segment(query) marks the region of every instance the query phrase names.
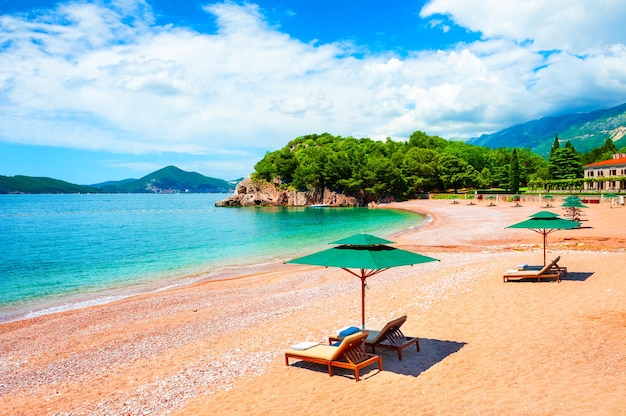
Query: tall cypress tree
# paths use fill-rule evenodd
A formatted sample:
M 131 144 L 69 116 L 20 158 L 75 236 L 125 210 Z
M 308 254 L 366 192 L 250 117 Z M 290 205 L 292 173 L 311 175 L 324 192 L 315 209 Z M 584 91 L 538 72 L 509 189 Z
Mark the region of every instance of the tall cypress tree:
M 516 149 L 513 149 L 511 154 L 509 166 L 509 184 L 510 188 L 513 193 L 518 193 L 520 185 L 520 171 L 518 157 Z
M 560 148 L 560 145 L 558 137 L 558 132 L 557 134 L 556 132 L 555 137 L 550 153 L 550 158 L 554 153 L 554 152 Z

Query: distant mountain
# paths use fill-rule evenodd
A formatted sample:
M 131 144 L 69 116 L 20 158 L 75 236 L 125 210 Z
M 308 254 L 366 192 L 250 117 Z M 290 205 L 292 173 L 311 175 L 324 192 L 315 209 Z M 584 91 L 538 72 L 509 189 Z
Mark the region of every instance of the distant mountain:
M 528 148 L 544 156 L 548 156 L 552 145 L 557 134 L 561 143 L 569 142 L 580 152 L 585 152 L 603 145 L 608 137 L 614 141 L 617 148 L 626 147 L 626 139 L 623 139 L 626 134 L 626 103 L 613 108 L 586 113 L 574 114 L 552 117 L 546 117 L 514 126 L 491 134 L 487 134 L 468 140 L 467 143 L 493 148 L 504 147 Z
M 44 193 L 99 193 L 101 191 L 93 187 L 78 185 L 55 179 L 46 177 L 33 177 L 17 175 L 12 177 L 0 176 L 0 194 L 17 193 L 39 194 Z
M 208 177 L 195 172 L 190 172 L 184 171 L 174 166 L 169 166 L 138 179 L 128 179 L 116 182 L 107 182 L 100 184 L 91 185 L 105 192 L 116 193 L 175 193 L 179 192 L 202 193 L 226 193 L 234 190 L 235 184 L 224 180 Z
M 120 181 L 110 181 L 86 186 L 73 184 L 50 178 L 40 178 L 24 176 L 16 176 L 12 177 L 0 176 L 0 193 L 181 193 L 185 192 L 194 193 L 228 193 L 235 189 L 237 181 L 229 181 L 208 177 L 195 172 L 186 172 L 174 166 L 169 166 L 138 179 L 128 179 Z
M 137 179 L 126 179 L 119 181 L 109 181 L 101 183 L 89 185 L 90 186 L 101 190 L 105 192 L 111 193 L 120 192 L 126 186 L 132 183 L 137 181 Z

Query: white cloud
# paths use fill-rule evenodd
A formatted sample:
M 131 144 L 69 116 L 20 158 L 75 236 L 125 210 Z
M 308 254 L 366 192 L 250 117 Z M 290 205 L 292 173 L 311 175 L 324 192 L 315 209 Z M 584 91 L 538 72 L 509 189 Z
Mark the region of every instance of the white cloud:
M 575 54 L 585 54 L 593 50 L 624 41 L 624 21 L 626 17 L 626 9 L 620 0 L 601 0 L 594 2 L 583 0 L 511 0 L 507 1 L 493 0 L 476 1 L 472 0 L 431 0 L 422 10 L 420 14 L 424 18 L 436 15 L 447 15 L 457 24 L 482 34 L 489 39 L 502 37 L 518 42 L 532 42 L 528 46 L 534 50 L 563 50 Z
M 111 6 L 71 2 L 31 20 L 16 16 L 0 16 L 0 95 L 0 140 L 124 153 L 180 153 L 201 155 L 234 154 L 234 158 L 209 161 L 213 168 L 241 168 L 244 175 L 265 151 L 278 149 L 299 135 L 326 132 L 343 136 L 407 138 L 416 129 L 450 138 L 475 136 L 558 111 L 588 110 L 623 102 L 626 91 L 626 66 L 625 29 L 616 24 L 625 12 L 616 3 L 604 2 L 593 7 L 565 1 L 474 2 L 455 0 L 434 0 L 424 7 L 422 15 L 445 29 L 451 21 L 483 34 L 482 40 L 439 51 L 417 51 L 406 57 L 367 54 L 361 60 L 351 56 L 352 44 L 305 44 L 267 25 L 258 6 L 227 3 L 210 5 L 204 9 L 217 18 L 218 33 L 204 34 L 173 26 L 157 27 L 146 3 L 139 0 L 118 0 Z

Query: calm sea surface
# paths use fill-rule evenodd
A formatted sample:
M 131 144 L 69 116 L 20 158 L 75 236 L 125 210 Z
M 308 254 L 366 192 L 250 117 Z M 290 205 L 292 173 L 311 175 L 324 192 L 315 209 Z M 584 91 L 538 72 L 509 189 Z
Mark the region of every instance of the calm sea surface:
M 111 195 L 0 195 L 0 322 L 109 301 L 140 292 L 222 273 L 230 269 L 281 261 L 328 247 L 329 242 L 361 232 L 385 236 L 417 226 L 424 220 L 422 216 L 406 211 L 358 208 L 215 208 L 215 201 L 225 198 L 226 194 L 199 194 L 145 195 L 115 194 Z

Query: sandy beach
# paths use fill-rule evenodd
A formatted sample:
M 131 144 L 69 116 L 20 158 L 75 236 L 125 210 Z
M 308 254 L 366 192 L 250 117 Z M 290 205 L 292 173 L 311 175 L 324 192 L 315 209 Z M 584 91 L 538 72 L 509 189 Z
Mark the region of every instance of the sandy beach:
M 468 201 L 420 200 L 391 204 L 387 207 L 418 211 L 431 217 L 425 225 L 389 238 L 397 242 L 397 247 L 434 257 L 441 261 L 388 270 L 369 279 L 366 300 L 366 327 L 376 329 L 406 313 L 405 334 L 419 337 L 421 350 L 406 349 L 400 362 L 393 351 L 382 351 L 383 372 L 373 366 L 362 370 L 362 379 L 356 384 L 352 372 L 340 369 L 330 378 L 324 366 L 300 362 L 285 366 L 284 350 L 301 341 L 327 342 L 327 336 L 343 326 L 360 324 L 360 280 L 339 269 L 279 264 L 239 278 L 206 282 L 133 297 L 109 304 L 0 324 L 0 415 L 264 415 L 271 414 L 310 415 L 380 414 L 391 415 L 626 415 L 626 207 L 611 208 L 608 203 L 588 205 L 580 229 L 554 232 L 548 236 L 548 260 L 559 256 L 570 273 L 562 282 L 502 281 L 503 272 L 518 265 L 543 263 L 542 236 L 531 231 L 505 228 L 544 208 L 540 200 L 524 199 L 519 208 L 503 201 L 490 208 L 484 200 L 472 205 Z M 557 202 L 550 212 L 563 213 Z

